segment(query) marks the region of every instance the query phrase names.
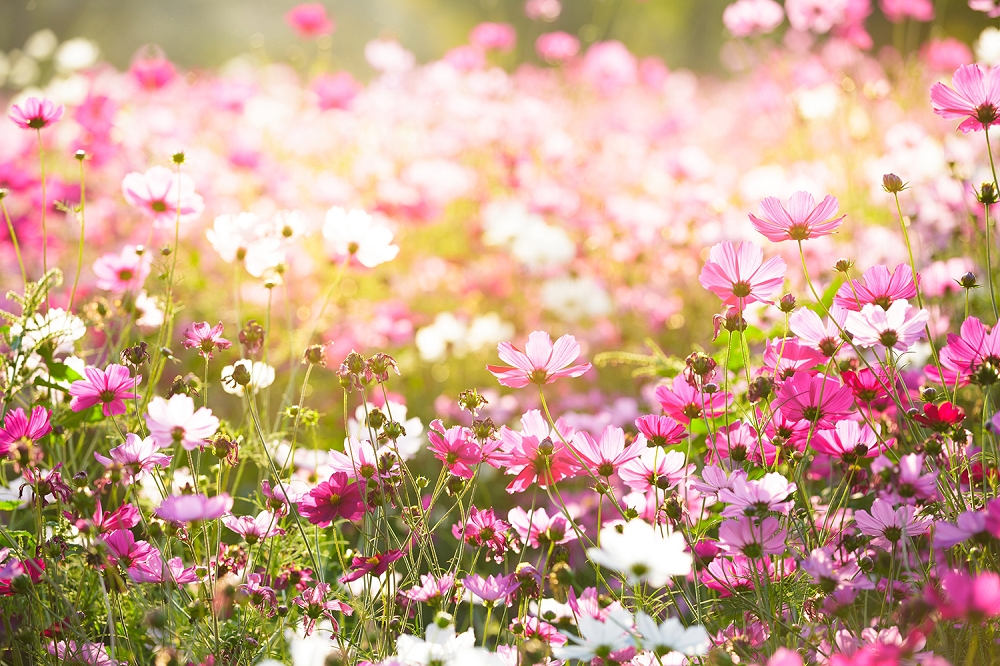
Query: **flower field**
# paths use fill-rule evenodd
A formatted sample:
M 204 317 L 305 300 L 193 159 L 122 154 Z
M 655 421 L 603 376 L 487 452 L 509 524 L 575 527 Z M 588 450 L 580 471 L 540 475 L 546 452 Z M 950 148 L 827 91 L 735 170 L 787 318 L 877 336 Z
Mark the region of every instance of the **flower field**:
M 94 43 L 37 32 L 10 63 L 0 137 L 0 663 L 16 665 L 673 666 L 964 666 L 1000 664 L 1000 246 L 994 217 L 1000 196 L 994 153 L 1000 133 L 1000 10 L 993 0 L 968 0 L 979 25 L 973 42 L 945 34 L 947 3 L 927 0 L 735 0 L 723 14 L 725 74 L 694 73 L 633 52 L 621 40 L 587 40 L 550 27 L 564 7 L 558 0 L 528 0 L 523 10 L 540 31 L 532 58 L 516 58 L 519 33 L 507 23 L 481 23 L 437 61 L 421 62 L 395 38 L 381 36 L 364 46 L 367 75 L 336 69 L 323 45 L 344 26 L 321 4 L 299 4 L 284 17 L 310 57 L 283 62 L 257 50 L 217 68 L 185 70 L 155 46 L 141 49 L 124 72 L 101 60 Z M 894 26 L 894 43 L 881 45 L 867 30 L 877 20 Z

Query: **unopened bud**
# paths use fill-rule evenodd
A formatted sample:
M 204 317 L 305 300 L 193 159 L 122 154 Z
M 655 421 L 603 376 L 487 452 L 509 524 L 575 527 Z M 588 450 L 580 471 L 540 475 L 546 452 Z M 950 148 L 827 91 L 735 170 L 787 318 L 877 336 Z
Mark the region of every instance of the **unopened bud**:
M 796 305 L 796 299 L 794 295 L 789 293 L 782 296 L 779 302 L 779 310 L 784 313 L 789 313 L 793 311 Z
M 882 181 L 883 190 L 889 193 L 897 193 L 903 191 L 906 187 L 906 185 L 898 175 L 892 173 L 884 174 Z
M 938 391 L 933 387 L 927 386 L 920 389 L 920 396 L 922 401 L 929 403 L 933 402 L 936 399 Z
M 973 272 L 969 271 L 964 274 L 959 278 L 958 282 L 961 287 L 967 290 L 979 287 L 976 276 Z
M 325 351 L 325 345 L 312 345 L 305 350 L 304 357 L 305 362 L 314 365 L 326 366 Z
M 837 261 L 833 269 L 837 272 L 844 273 L 846 274 L 854 265 L 854 261 L 850 259 L 845 258 L 837 259 Z
M 990 205 L 998 202 L 998 194 L 994 183 L 990 182 L 982 183 L 979 193 L 976 195 L 979 202 L 985 205 Z

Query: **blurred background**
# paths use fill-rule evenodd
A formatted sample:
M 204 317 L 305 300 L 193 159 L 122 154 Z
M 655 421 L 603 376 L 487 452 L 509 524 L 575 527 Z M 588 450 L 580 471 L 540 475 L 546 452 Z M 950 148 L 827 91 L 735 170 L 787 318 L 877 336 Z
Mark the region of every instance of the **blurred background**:
M 519 34 L 518 51 L 510 56 L 509 63 L 534 60 L 534 39 L 543 32 L 562 30 L 578 35 L 584 43 L 608 39 L 622 40 L 637 55 L 660 55 L 671 68 L 684 67 L 701 72 L 720 71 L 719 52 L 726 38 L 720 17 L 729 0 L 563 0 L 558 16 L 545 20 L 530 20 L 525 13 L 525 0 L 323 0 L 329 14 L 338 21 L 333 37 L 319 40 L 318 47 L 328 51 L 335 64 L 365 78 L 370 72 L 363 58 L 363 44 L 377 36 L 394 35 L 422 61 L 438 58 L 450 48 L 465 42 L 470 28 L 482 21 L 512 22 Z M 307 58 L 302 41 L 297 39 L 282 17 L 298 0 L 1 0 L 0 50 L 8 53 L 6 69 L 12 68 L 30 35 L 47 28 L 61 41 L 82 36 L 97 42 L 104 59 L 123 69 L 138 49 L 146 44 L 158 44 L 172 61 L 183 67 L 215 67 L 248 50 L 266 58 L 294 61 Z M 945 15 L 945 22 L 916 30 L 935 31 L 971 42 L 982 28 L 982 15 L 969 10 L 964 0 L 937 0 L 938 16 Z M 878 45 L 894 43 L 893 27 L 876 11 L 866 24 Z M 907 35 L 909 43 L 919 44 L 926 35 Z

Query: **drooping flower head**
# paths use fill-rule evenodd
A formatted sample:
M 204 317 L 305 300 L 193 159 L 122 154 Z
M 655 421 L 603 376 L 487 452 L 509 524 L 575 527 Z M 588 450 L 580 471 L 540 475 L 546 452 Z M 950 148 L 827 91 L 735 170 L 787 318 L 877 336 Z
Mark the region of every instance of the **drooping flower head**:
M 1000 122 L 1000 68 L 992 68 L 985 71 L 977 64 L 961 65 L 955 72 L 952 79 L 953 89 L 942 83 L 935 83 L 931 89 L 931 100 L 936 114 L 949 119 L 961 118 L 960 131 L 967 132 L 984 130 Z
M 70 385 L 69 393 L 72 397 L 70 408 L 74 411 L 82 411 L 98 404 L 102 405 L 103 415 L 108 416 L 124 414 L 128 410 L 125 401 L 134 399 L 138 396 L 134 391 L 143 378 L 139 375 L 132 377 L 129 370 L 125 365 L 109 364 L 104 371 L 90 366 L 84 369 L 85 379 L 75 381 Z
M 835 217 L 839 207 L 838 200 L 829 194 L 817 205 L 812 195 L 806 192 L 800 191 L 792 195 L 784 207 L 776 197 L 767 197 L 760 202 L 760 217 L 749 213 L 750 220 L 757 231 L 773 242 L 778 242 L 786 240 L 800 241 L 832 234 L 840 225 L 845 216 Z
M 553 382 L 560 377 L 579 377 L 592 367 L 590 363 L 571 365 L 580 354 L 580 346 L 573 335 L 562 335 L 554 344 L 548 333 L 543 331 L 534 331 L 529 335 L 524 352 L 508 342 L 503 342 L 498 345 L 498 356 L 512 367 L 487 365 L 488 370 L 498 378 L 499 384 L 513 388 L 522 388 L 531 383 L 541 385 Z
M 46 98 L 29 97 L 22 105 L 13 105 L 8 115 L 9 119 L 20 128 L 31 130 L 40 130 L 58 121 L 64 113 L 64 105 L 58 105 Z
M 773 257 L 764 262 L 763 251 L 757 244 L 747 241 L 741 241 L 737 247 L 727 240 L 711 247 L 709 257 L 699 277 L 701 285 L 721 298 L 725 305 L 735 306 L 742 311 L 746 305 L 755 302 L 769 302 L 768 298 L 782 286 L 787 264 L 779 257 Z

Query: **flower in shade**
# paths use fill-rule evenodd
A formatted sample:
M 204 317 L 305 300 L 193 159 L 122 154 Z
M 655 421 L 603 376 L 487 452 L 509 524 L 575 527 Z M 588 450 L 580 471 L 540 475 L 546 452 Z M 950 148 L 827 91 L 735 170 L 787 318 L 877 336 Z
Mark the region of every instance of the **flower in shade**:
M 522 431 L 518 432 L 504 426 L 500 432 L 502 447 L 496 458 L 508 475 L 516 475 L 507 488 L 508 493 L 521 492 L 536 484 L 541 488 L 579 474 L 580 466 L 564 442 L 573 437 L 572 429 L 560 418 L 556 423 L 557 432 L 553 433 L 539 410 L 530 410 L 521 417 Z
M 499 602 L 503 605 L 508 605 L 510 597 L 520 585 L 514 574 L 503 576 L 492 576 L 484 577 L 477 575 L 466 576 L 462 582 L 465 588 L 473 594 L 475 599 L 490 607 Z
M 696 419 L 717 417 L 725 413 L 727 402 L 733 397 L 729 392 L 704 393 L 688 381 L 684 374 L 678 374 L 669 386 L 665 384 L 655 387 L 655 398 L 667 415 L 682 423 L 689 423 Z
M 819 586 L 826 594 L 847 588 L 868 589 L 874 589 L 874 584 L 862 573 L 853 553 L 842 554 L 838 551 L 838 558 L 834 557 L 834 549 L 830 547 L 814 548 L 809 556 L 801 562 L 802 570 L 810 576 L 811 582 Z
M 834 304 L 847 310 L 858 312 L 867 304 L 873 304 L 887 310 L 894 301 L 916 297 L 916 288 L 911 268 L 905 264 L 899 264 L 891 273 L 886 266 L 878 264 L 865 271 L 860 280 L 849 280 L 837 290 L 834 300 Z
M 351 571 L 343 576 L 339 579 L 341 583 L 347 583 L 358 579 L 366 575 L 379 576 L 385 573 L 391 564 L 403 557 L 405 553 L 400 550 L 390 550 L 383 553 L 376 553 L 368 557 L 362 556 L 357 556 L 353 557 L 350 567 Z
M 266 538 L 284 533 L 278 526 L 278 518 L 271 512 L 265 510 L 258 513 L 256 517 L 246 516 L 224 516 L 221 521 L 224 526 L 243 537 L 248 544 L 252 545 Z
M 339 631 L 339 623 L 333 613 L 340 612 L 349 615 L 353 615 L 353 608 L 346 603 L 334 598 L 327 598 L 330 592 L 331 586 L 327 583 L 317 583 L 315 587 L 304 590 L 299 596 L 294 599 L 293 603 L 300 607 L 304 616 L 304 635 L 309 636 L 315 626 L 317 620 L 325 616 L 332 624 L 334 634 Z
M 69 666 L 117 666 L 122 663 L 111 658 L 107 651 L 106 646 L 100 643 L 86 642 L 79 642 L 72 640 L 61 640 L 56 642 L 49 643 L 46 647 L 48 653 L 56 658 L 59 664 L 65 664 Z
M 430 425 L 428 436 L 431 444 L 427 449 L 446 466 L 451 474 L 463 478 L 470 479 L 474 476 L 476 467 L 482 460 L 482 453 L 471 430 L 462 426 L 455 426 L 446 430 L 440 420 L 435 420 Z
M 102 404 L 102 411 L 105 416 L 119 415 L 126 413 L 127 407 L 124 401 L 138 397 L 133 391 L 143 379 L 140 375 L 131 378 L 129 369 L 122 365 L 110 364 L 103 370 L 88 366 L 84 370 L 85 379 L 75 381 L 70 385 L 69 393 L 72 397 L 70 408 L 74 411 L 82 411 L 98 404 Z
M 644 437 L 638 437 L 626 447 L 624 430 L 609 424 L 603 430 L 599 440 L 595 440 L 589 433 L 581 431 L 574 434 L 570 444 L 584 462 L 595 474 L 606 477 L 610 477 L 623 465 L 639 457 L 647 447 Z
M 941 577 L 938 588 L 929 587 L 927 595 L 930 601 L 941 613 L 946 620 L 969 619 L 979 621 L 1000 616 L 1000 575 L 989 571 L 976 574 L 950 571 Z
M 880 442 L 877 433 L 866 423 L 861 423 L 848 419 L 839 420 L 832 429 L 821 429 L 815 432 L 814 436 L 811 440 L 811 445 L 818 451 L 837 458 L 848 464 L 854 465 L 864 458 L 873 458 L 892 446 L 894 440 Z
M 672 532 L 664 526 L 655 527 L 645 521 L 636 519 L 622 526 L 610 525 L 601 528 L 600 548 L 589 548 L 586 553 L 592 561 L 601 566 L 625 573 L 627 581 L 633 585 L 645 581 L 656 588 L 667 584 L 672 577 L 685 576 L 691 572 L 693 557 L 685 551 L 684 536 L 678 532 Z
M 879 5 L 882 11 L 890 22 L 899 23 L 911 18 L 917 21 L 928 22 L 934 20 L 934 6 L 931 0 L 879 0 Z
M 764 262 L 762 248 L 753 242 L 741 241 L 737 247 L 727 240 L 711 247 L 709 257 L 700 274 L 699 281 L 703 287 L 719 296 L 725 305 L 735 306 L 742 311 L 748 303 L 765 302 L 783 283 L 786 267 L 784 260 L 779 257 L 773 257 Z
M 219 518 L 231 510 L 233 503 L 232 497 L 225 493 L 210 497 L 200 494 L 170 496 L 164 499 L 154 513 L 159 517 L 165 520 L 177 523 L 188 523 Z
M 215 326 L 210 326 L 208 322 L 202 322 L 192 323 L 184 332 L 183 346 L 188 349 L 197 348 L 202 356 L 207 359 L 211 359 L 215 350 L 228 350 L 233 343 L 222 336 L 224 326 L 221 321 Z
M 349 482 L 349 476 L 344 472 L 334 472 L 327 481 L 321 482 L 306 495 L 301 498 L 297 505 L 300 514 L 307 518 L 310 523 L 323 527 L 328 527 L 335 521 L 342 518 L 346 520 L 357 520 L 364 515 L 365 507 L 358 484 Z
M 192 450 L 205 444 L 210 437 L 215 434 L 219 426 L 219 420 L 208 408 L 202 407 L 195 410 L 193 398 L 182 394 L 176 394 L 168 400 L 158 396 L 151 401 L 145 416 L 150 435 L 159 447 L 164 448 L 179 444 L 186 450 Z
M 0 456 L 8 454 L 12 449 L 24 446 L 29 446 L 49 433 L 52 429 L 50 422 L 51 411 L 41 406 L 32 407 L 30 418 L 22 408 L 11 409 L 5 414 L 3 426 L 0 430 Z
M 908 351 L 912 345 L 924 337 L 924 331 L 929 315 L 928 310 L 915 308 L 904 300 L 895 300 L 887 310 L 872 304 L 865 304 L 860 313 L 852 311 L 847 314 L 846 328 L 853 336 L 854 345 L 864 348 L 879 345 L 902 352 Z
M 756 520 L 748 516 L 744 516 L 737 519 L 723 521 L 719 528 L 719 546 L 722 550 L 732 554 L 737 553 L 754 560 L 771 555 L 781 555 L 785 550 L 786 546 L 787 530 L 781 526 L 779 520 L 773 517 L 766 517 L 761 520 Z
M 1000 536 L 1000 534 L 991 534 L 987 523 L 988 513 L 984 512 L 965 511 L 958 515 L 954 523 L 940 521 L 935 526 L 933 543 L 935 548 L 949 548 L 970 539 L 974 540 L 978 543 L 990 543 L 992 537 Z
M 768 34 L 781 24 L 785 15 L 782 6 L 773 0 L 738 0 L 727 6 L 723 14 L 723 23 L 733 36 L 740 38 L 758 34 Z
M 110 450 L 110 459 L 95 451 L 94 456 L 96 460 L 107 468 L 118 466 L 122 471 L 122 483 L 127 485 L 141 479 L 143 475 L 158 466 L 162 468 L 170 464 L 171 456 L 158 453 L 158 447 L 152 437 L 141 438 L 133 433 L 128 433 L 124 443 Z
M 178 219 L 183 223 L 195 220 L 204 210 L 204 199 L 195 192 L 194 181 L 185 173 L 178 174 L 163 166 L 154 166 L 144 173 L 132 172 L 126 175 L 121 183 L 125 200 L 131 205 L 139 209 L 152 218 L 155 227 L 168 227 L 174 225 Z
M 382 224 L 377 224 L 371 215 L 362 210 L 354 209 L 347 211 L 339 207 L 333 207 L 327 212 L 322 232 L 332 253 L 339 257 L 355 256 L 362 265 L 371 268 L 394 259 L 398 253 L 399 247 L 392 244 L 393 235 L 389 228 Z
M 776 197 L 767 197 L 760 202 L 760 217 L 749 214 L 753 227 L 772 242 L 788 240 L 800 241 L 832 234 L 840 225 L 845 216 L 835 217 L 839 207 L 838 200 L 829 194 L 817 205 L 812 195 L 806 192 L 800 191 L 793 194 L 784 207 Z
M 406 598 L 421 603 L 429 603 L 440 604 L 441 600 L 449 598 L 450 592 L 454 589 L 455 580 L 453 574 L 449 573 L 437 578 L 430 574 L 421 575 L 420 584 L 399 593 Z
M 947 119 L 962 119 L 959 129 L 965 132 L 985 130 L 1000 122 L 1000 68 L 992 68 L 985 71 L 977 64 L 961 65 L 955 72 L 952 79 L 953 89 L 942 83 L 935 83 L 931 89 L 931 99 L 935 113 Z
M 855 520 L 862 533 L 874 537 L 871 542 L 874 546 L 888 550 L 905 537 L 913 538 L 927 532 L 932 521 L 925 517 L 916 517 L 916 507 L 905 505 L 894 510 L 891 504 L 881 499 L 877 499 L 872 503 L 871 512 L 860 510 L 855 513 Z
M 298 34 L 305 38 L 314 38 L 319 36 L 332 34 L 336 27 L 334 22 L 327 15 L 324 4 L 318 3 L 306 3 L 297 5 L 285 14 L 286 23 Z
M 129 245 L 124 247 L 120 253 L 108 253 L 103 255 L 94 262 L 92 269 L 96 279 L 96 286 L 100 289 L 106 290 L 116 294 L 122 294 L 140 289 L 144 283 L 150 272 L 151 259 L 147 253 L 138 254 L 136 246 Z
M 534 331 L 529 336 L 523 352 L 508 342 L 503 342 L 498 345 L 498 356 L 512 367 L 487 365 L 488 369 L 498 380 L 501 385 L 513 388 L 521 388 L 533 383 L 539 385 L 550 383 L 561 377 L 579 377 L 591 368 L 591 363 L 572 365 L 580 353 L 580 346 L 573 335 L 563 335 L 554 344 L 548 332 Z
M 127 569 L 133 566 L 134 562 L 144 559 L 156 549 L 144 540 L 136 541 L 131 531 L 127 529 L 120 529 L 107 534 L 102 538 L 107 549 L 108 560 Z
M 40 130 L 58 121 L 64 113 L 64 105 L 58 105 L 46 98 L 29 97 L 22 105 L 13 105 L 8 115 L 9 119 L 20 128 Z

